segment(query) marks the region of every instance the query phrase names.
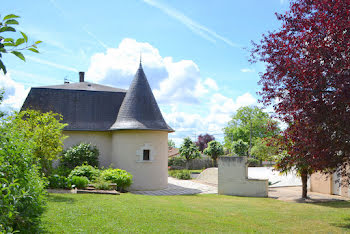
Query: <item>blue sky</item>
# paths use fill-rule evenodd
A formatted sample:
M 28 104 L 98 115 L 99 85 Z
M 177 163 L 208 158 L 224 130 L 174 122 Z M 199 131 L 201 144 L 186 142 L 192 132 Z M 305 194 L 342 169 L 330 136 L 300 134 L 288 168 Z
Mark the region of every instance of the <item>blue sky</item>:
M 30 88 L 34 86 L 61 84 L 65 77 L 74 83 L 78 81 L 78 71 L 85 71 L 88 81 L 124 88 L 128 87 L 138 66 L 139 54 L 142 53 L 143 67 L 165 118 L 169 125 L 177 131 L 168 136 L 181 144 L 181 139 L 186 136 L 194 137 L 199 134 L 208 132 L 215 135 L 218 140 L 224 139 L 222 129 L 230 118 L 240 106 L 257 104 L 257 97 L 259 73 L 265 69 L 263 64 L 250 64 L 248 49 L 252 47 L 250 41 L 260 41 L 262 33 L 279 28 L 279 24 L 274 13 L 287 11 L 289 4 L 287 0 L 203 1 L 188 0 L 168 1 L 161 0 L 93 1 L 45 0 L 25 1 L 14 0 L 2 2 L 2 16 L 11 13 L 21 16 L 19 29 L 27 34 L 31 41 L 40 40 L 44 42 L 39 46 L 40 54 L 25 52 L 27 61 L 23 62 L 11 55 L 4 55 L 4 60 L 9 72 L 6 76 L 0 74 L 0 85 L 6 89 L 5 100 L 0 108 L 16 110 L 20 108 Z

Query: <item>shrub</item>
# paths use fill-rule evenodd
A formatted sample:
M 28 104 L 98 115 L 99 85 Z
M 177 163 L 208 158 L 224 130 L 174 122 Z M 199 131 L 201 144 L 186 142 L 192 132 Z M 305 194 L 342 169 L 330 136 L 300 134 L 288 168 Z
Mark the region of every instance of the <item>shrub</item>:
M 132 175 L 126 171 L 121 169 L 114 169 L 110 168 L 101 172 L 101 179 L 102 177 L 105 181 L 109 181 L 113 183 L 116 183 L 119 191 L 123 191 L 132 184 Z
M 73 169 L 69 175 L 69 179 L 70 178 L 74 176 L 79 176 L 88 178 L 91 181 L 93 181 L 98 178 L 100 174 L 100 170 L 90 165 L 89 165 L 83 164 L 85 165 L 78 166 Z
M 260 165 L 260 161 L 258 159 L 252 158 L 248 158 L 247 161 L 249 167 L 258 167 Z
M 189 170 L 171 170 L 173 171 L 169 171 L 169 176 L 173 177 L 178 179 L 187 180 L 191 179 L 191 174 Z
M 176 167 L 174 168 L 179 167 L 185 167 L 186 165 L 186 159 L 183 157 L 173 157 L 169 159 L 168 162 L 168 166 L 172 167 L 170 168 Z
M 57 175 L 61 176 L 68 177 L 70 173 L 73 170 L 62 165 L 59 165 L 59 166 L 53 169 L 51 175 Z
M 29 233 L 37 233 L 40 221 L 40 217 L 44 208 L 46 197 L 46 193 L 44 187 L 44 180 L 39 175 L 39 169 L 35 163 L 36 159 L 33 153 L 35 146 L 33 140 L 27 138 L 22 131 L 17 131 L 17 126 L 13 126 L 11 121 L 3 122 L 0 128 L 0 216 L 0 233 L 24 232 Z
M 57 160 L 59 156 L 63 149 L 63 141 L 67 137 L 63 135 L 62 130 L 67 124 L 60 123 L 63 121 L 63 117 L 59 114 L 50 112 L 44 113 L 34 110 L 24 110 L 14 115 L 9 117 L 13 130 L 23 133 L 24 138 L 22 140 L 26 141 L 30 140 L 32 143 L 31 147 L 32 149 L 32 155 L 35 160 L 33 163 L 40 165 L 39 170 L 46 175 L 50 175 L 52 168 L 52 161 Z
M 60 188 L 61 189 L 70 189 L 71 187 L 71 181 L 67 178 L 65 176 L 61 176 L 56 174 L 55 175 L 49 176 L 48 179 L 48 183 L 47 187 L 49 188 L 56 189 Z
M 62 166 L 72 169 L 76 167 L 85 163 L 92 166 L 98 167 L 99 163 L 98 162 L 99 151 L 96 146 L 92 146 L 91 144 L 83 143 L 78 144 L 80 145 L 76 145 L 63 152 L 60 162 Z
M 81 189 L 86 188 L 89 182 L 88 178 L 81 176 L 72 176 L 71 179 L 71 183 L 77 187 L 77 188 Z
M 96 189 L 101 190 L 112 190 L 111 186 L 110 188 L 110 183 L 104 180 L 103 181 L 103 177 L 102 179 L 101 177 L 97 179 L 93 185 Z

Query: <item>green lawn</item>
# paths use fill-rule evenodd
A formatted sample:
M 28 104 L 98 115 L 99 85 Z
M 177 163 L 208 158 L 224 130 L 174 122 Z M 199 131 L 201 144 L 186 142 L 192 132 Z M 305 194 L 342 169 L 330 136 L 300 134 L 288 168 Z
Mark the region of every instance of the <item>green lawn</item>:
M 308 232 L 319 233 L 350 232 L 350 202 L 337 202 L 318 204 L 303 204 L 291 203 L 265 198 L 248 198 L 217 195 L 165 196 L 152 196 L 125 194 L 119 196 L 84 194 L 50 194 L 47 209 L 43 216 L 43 227 L 45 231 L 53 233 L 99 233 L 136 232 L 278 232 L 286 232 L 291 233 Z

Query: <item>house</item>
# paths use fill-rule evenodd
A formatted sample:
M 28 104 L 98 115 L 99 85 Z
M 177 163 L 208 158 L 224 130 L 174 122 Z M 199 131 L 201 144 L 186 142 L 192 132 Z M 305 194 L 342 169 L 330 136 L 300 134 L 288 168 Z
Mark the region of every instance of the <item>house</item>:
M 68 148 L 81 142 L 87 142 L 97 146 L 100 152 L 100 166 L 106 167 L 111 166 L 129 171 L 133 176 L 133 184 L 129 189 L 134 190 L 155 190 L 167 188 L 168 134 L 175 131 L 168 126 L 163 117 L 155 99 L 140 62 L 139 67 L 129 89 L 125 90 L 84 81 L 84 72 L 79 72 L 80 82 L 76 83 L 65 83 L 61 85 L 38 87 L 32 87 L 21 109 L 32 109 L 44 112 L 51 111 L 62 114 L 64 122 L 68 124 L 63 133 L 68 136 L 64 143 L 64 147 Z
M 179 149 L 178 148 L 174 148 L 170 147 L 168 149 L 168 158 L 170 158 L 175 157 L 180 155 Z

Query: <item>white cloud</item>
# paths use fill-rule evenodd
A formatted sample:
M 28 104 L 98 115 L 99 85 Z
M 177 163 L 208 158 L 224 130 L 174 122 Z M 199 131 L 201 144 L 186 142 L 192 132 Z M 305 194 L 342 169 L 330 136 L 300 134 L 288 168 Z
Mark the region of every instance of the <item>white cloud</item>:
M 211 99 L 207 105 L 209 107 L 208 114 L 206 115 L 195 114 L 186 112 L 182 112 L 178 110 L 179 106 L 175 105 L 174 104 L 170 113 L 164 113 L 164 117 L 168 124 L 176 130 L 175 134 L 170 135 L 170 137 L 178 138 L 182 138 L 188 136 L 192 136 L 195 134 L 207 133 L 214 134 L 218 134 L 219 136 L 223 136 L 222 130 L 231 119 L 231 117 L 239 108 L 243 106 L 256 105 L 257 101 L 250 93 L 246 93 L 238 97 L 234 100 L 219 93 L 215 93 L 211 98 Z
M 105 53 L 97 53 L 91 57 L 91 63 L 86 75 L 86 79 L 94 82 L 107 84 L 122 88 L 128 88 L 135 73 L 139 65 L 140 53 L 142 53 L 142 65 L 152 88 L 156 98 L 159 103 L 199 103 L 199 99 L 209 91 L 207 86 L 201 78 L 200 71 L 197 65 L 191 60 L 187 60 L 173 61 L 172 57 L 162 57 L 157 49 L 148 43 L 138 42 L 134 39 L 126 38 L 121 42 L 117 48 L 108 48 Z
M 24 85 L 18 83 L 11 79 L 11 72 L 8 72 L 6 75 L 0 74 L 0 88 L 5 90 L 4 98 L 1 104 L 1 107 L 5 109 L 16 109 L 18 110 L 22 105 L 29 91 L 29 89 L 25 89 Z
M 164 64 L 163 59 L 160 55 L 158 50 L 148 43 L 137 42 L 137 40 L 126 38 L 119 44 L 118 48 L 108 48 L 106 53 L 100 53 L 94 54 L 91 58 L 90 66 L 88 69 L 86 76 L 88 80 L 95 82 L 99 82 L 120 87 L 127 88 L 129 85 L 139 65 L 140 53 L 142 53 L 142 63 L 152 88 L 160 82 L 158 81 L 167 77 L 167 72 Z
M 255 72 L 255 69 L 244 68 L 240 70 L 241 72 L 246 73 L 251 73 Z
M 182 13 L 166 5 L 154 0 L 143 0 L 145 3 L 151 6 L 155 7 L 159 9 L 169 16 L 177 20 L 181 23 L 183 24 L 187 27 L 193 32 L 197 34 L 203 38 L 215 44 L 216 40 L 219 40 L 226 43 L 227 44 L 232 47 L 240 47 L 240 46 L 232 42 L 232 41 L 225 37 L 220 35 L 214 31 L 210 29 L 205 26 L 200 24 Z
M 207 78 L 204 82 L 204 83 L 207 87 L 216 91 L 220 90 L 219 89 L 217 84 L 216 81 L 211 78 Z
M 154 94 L 157 99 L 160 103 L 171 103 L 178 102 L 195 103 L 199 103 L 199 98 L 203 95 L 208 92 L 202 83 L 198 66 L 194 62 L 190 60 L 182 60 L 178 62 L 173 62 L 172 58 L 168 57 L 164 59 L 164 64 L 166 69 L 169 74 L 167 78 L 160 83 L 160 88 L 154 90 Z

